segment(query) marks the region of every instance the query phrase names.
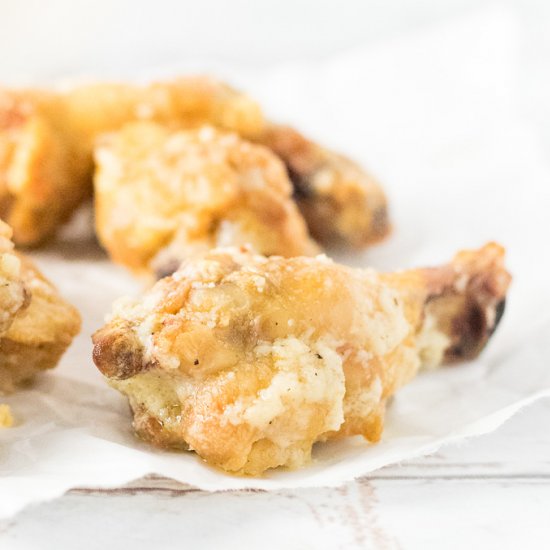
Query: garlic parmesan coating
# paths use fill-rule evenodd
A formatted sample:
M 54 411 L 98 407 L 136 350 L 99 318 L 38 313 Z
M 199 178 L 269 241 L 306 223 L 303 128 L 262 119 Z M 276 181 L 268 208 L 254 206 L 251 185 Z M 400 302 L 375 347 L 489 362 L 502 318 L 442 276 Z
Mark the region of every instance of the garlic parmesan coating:
M 264 120 L 259 106 L 247 96 L 216 80 L 206 77 L 186 77 L 143 85 L 115 83 L 102 83 L 83 85 L 64 92 L 41 90 L 22 90 L 0 89 L 0 216 L 13 227 L 15 243 L 28 246 L 37 245 L 53 235 L 59 226 L 69 218 L 80 203 L 91 194 L 93 169 L 92 154 L 95 141 L 100 134 L 118 129 L 127 123 L 140 120 L 153 121 L 175 128 L 190 128 L 209 123 L 217 127 L 235 131 L 248 138 L 256 137 L 263 129 Z
M 55 367 L 64 352 L 80 329 L 80 317 L 76 309 L 65 301 L 54 287 L 28 258 L 14 251 L 11 241 L 11 229 L 5 223 L 0 221 L 0 394 L 10 392 L 31 379 L 37 372 Z
M 503 248 L 491 243 L 480 250 L 459 253 L 451 263 L 443 267 L 384 274 L 341 266 L 323 257 L 267 258 L 239 248 L 216 249 L 184 262 L 172 276 L 162 279 L 140 298 L 118 300 L 108 323 L 94 335 L 94 362 L 112 386 L 128 397 L 134 416 L 134 427 L 139 437 L 159 447 L 193 450 L 210 464 L 230 472 L 258 475 L 268 469 L 282 466 L 297 468 L 309 462 L 313 443 L 350 435 L 361 435 L 373 443 L 380 439 L 387 399 L 415 375 L 423 363 L 429 366 L 477 355 L 500 320 L 509 277 L 503 266 Z
M 319 250 L 310 238 L 304 221 L 291 197 L 292 188 L 281 161 L 268 149 L 244 140 L 235 134 L 208 127 L 190 130 L 171 131 L 155 123 L 136 123 L 125 127 L 119 132 L 104 136 L 96 152 L 97 169 L 95 179 L 96 227 L 100 240 L 114 260 L 137 272 L 155 272 L 157 277 L 172 273 L 185 258 L 218 246 L 250 245 L 260 254 L 289 256 L 314 254 Z

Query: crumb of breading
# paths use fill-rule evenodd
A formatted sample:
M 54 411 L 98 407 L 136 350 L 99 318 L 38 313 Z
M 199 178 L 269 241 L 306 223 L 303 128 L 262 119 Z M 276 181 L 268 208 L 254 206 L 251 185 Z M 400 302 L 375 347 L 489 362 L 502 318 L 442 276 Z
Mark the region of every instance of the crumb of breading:
M 6 404 L 0 404 L 0 428 L 8 428 L 12 427 L 14 422 L 10 407 Z

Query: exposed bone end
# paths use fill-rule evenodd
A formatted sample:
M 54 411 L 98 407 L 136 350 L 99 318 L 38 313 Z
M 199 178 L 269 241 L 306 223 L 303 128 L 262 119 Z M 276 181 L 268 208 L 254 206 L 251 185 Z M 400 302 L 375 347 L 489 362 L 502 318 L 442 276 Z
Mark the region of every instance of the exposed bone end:
M 489 243 L 480 249 L 472 251 L 463 251 L 457 254 L 452 262 L 444 267 L 424 270 L 428 289 L 428 293 L 424 308 L 424 320 L 420 331 L 421 339 L 427 346 L 436 341 L 440 342 L 441 348 L 438 358 L 428 349 L 420 349 L 421 356 L 430 358 L 425 362 L 432 365 L 441 362 L 449 363 L 473 359 L 480 353 L 497 327 L 504 313 L 506 293 L 512 278 L 504 266 L 504 248 L 495 243 Z
M 124 380 L 149 369 L 152 365 L 145 360 L 143 347 L 140 341 L 127 324 L 121 323 L 117 326 L 113 327 L 107 325 L 93 334 L 92 339 L 94 345 L 93 352 L 93 361 L 102 374 L 111 379 Z

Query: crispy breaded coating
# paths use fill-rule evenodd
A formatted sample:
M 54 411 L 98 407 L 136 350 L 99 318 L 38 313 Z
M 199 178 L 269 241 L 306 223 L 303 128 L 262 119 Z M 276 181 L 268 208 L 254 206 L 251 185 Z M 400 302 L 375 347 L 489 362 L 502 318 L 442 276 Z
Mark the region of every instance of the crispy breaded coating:
M 66 98 L 71 117 L 81 133 L 88 136 L 88 140 L 92 145 L 98 134 L 115 130 L 132 121 L 151 121 L 174 128 L 193 128 L 207 124 L 237 133 L 248 139 L 256 138 L 264 130 L 264 118 L 259 105 L 247 95 L 216 79 L 204 76 L 188 76 L 165 81 L 151 83 L 143 86 L 118 83 L 98 83 L 77 87 L 67 93 Z
M 207 463 L 228 471 L 256 475 L 277 466 L 298 467 L 309 462 L 313 443 L 348 435 L 361 435 L 373 443 L 381 437 L 386 400 L 415 375 L 423 362 L 431 366 L 447 359 L 468 358 L 478 353 L 498 323 L 510 278 L 503 266 L 503 249 L 493 243 L 479 250 L 458 254 L 452 264 L 439 268 L 384 274 L 340 266 L 324 257 L 266 258 L 242 249 L 217 249 L 184 263 L 172 276 L 161 280 L 141 298 L 125 299 L 116 303 L 111 320 L 94 335 L 94 361 L 113 387 L 127 396 L 134 414 L 134 427 L 139 437 L 161 447 L 195 450 Z
M 13 251 L 13 246 L 9 239 L 11 232 L 7 225 L 0 222 L 0 388 L 0 393 L 13 391 L 17 386 L 31 379 L 36 372 L 54 367 L 80 328 L 80 317 L 76 309 L 61 298 L 53 285 L 46 279 L 29 259 Z
M 161 276 L 172 273 L 186 257 L 215 247 L 249 244 L 261 254 L 290 256 L 315 254 L 318 249 L 309 237 L 305 223 L 291 197 L 292 189 L 283 165 L 267 148 L 245 141 L 235 134 L 208 127 L 193 130 L 169 131 L 166 127 L 151 123 L 135 123 L 124 127 L 121 132 L 105 135 L 96 151 L 95 197 L 97 234 L 112 258 L 135 271 L 153 271 Z
M 0 219 L 0 335 L 4 334 L 10 327 L 19 311 L 28 306 L 30 297 L 27 289 L 21 276 L 21 263 L 14 250 L 13 244 L 11 240 L 12 234 L 11 228 Z
M 0 90 L 0 216 L 12 226 L 16 242 L 25 245 L 37 244 L 52 234 L 59 225 L 67 220 L 77 206 L 90 192 L 91 148 L 84 145 L 68 115 L 66 105 L 60 95 L 44 91 L 16 91 Z
M 324 244 L 334 242 L 360 248 L 376 242 L 388 235 L 390 226 L 386 196 L 378 182 L 353 161 L 308 139 L 290 127 L 273 124 L 268 124 L 259 141 L 274 151 L 285 163 L 295 190 L 295 199 L 306 220 L 312 236 Z
M 18 90 L 0 90 L 0 215 L 13 227 L 15 243 L 26 245 L 35 245 L 50 237 L 92 190 L 92 151 L 95 140 L 99 134 L 117 129 L 129 122 L 139 120 L 150 120 L 178 128 L 194 127 L 206 123 L 236 131 L 244 136 L 254 138 L 263 130 L 263 117 L 259 106 L 246 96 L 215 80 L 205 77 L 188 77 L 141 86 L 109 83 L 81 86 L 65 92 Z
M 389 233 L 386 197 L 377 182 L 352 161 L 315 143 L 288 127 L 265 123 L 260 107 L 247 96 L 216 80 L 206 77 L 185 77 L 141 86 L 121 83 L 103 83 L 81 86 L 62 93 L 42 90 L 0 90 L 0 215 L 14 228 L 14 240 L 21 245 L 36 245 L 54 234 L 57 228 L 70 217 L 78 205 L 91 194 L 92 166 L 92 149 L 99 134 L 117 130 L 132 121 L 152 121 L 173 128 L 193 128 L 207 123 L 261 143 L 272 149 L 285 162 L 295 190 L 295 198 L 314 237 L 324 243 L 337 241 L 359 247 L 378 241 Z

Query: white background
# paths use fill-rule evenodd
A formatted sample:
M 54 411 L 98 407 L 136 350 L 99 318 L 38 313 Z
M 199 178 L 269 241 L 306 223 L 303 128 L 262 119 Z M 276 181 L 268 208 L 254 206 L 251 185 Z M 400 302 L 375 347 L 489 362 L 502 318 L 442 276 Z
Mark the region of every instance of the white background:
M 147 482 L 140 483 L 141 490 L 109 494 L 81 492 L 32 508 L 0 527 L 0 549 L 45 548 L 120 548 L 121 543 L 137 548 L 180 548 L 192 543 L 199 547 L 233 547 L 346 548 L 356 546 L 379 548 L 549 548 L 550 470 L 550 440 L 547 427 L 550 409 L 545 401 L 526 411 L 492 435 L 440 452 L 436 456 L 380 471 L 370 480 L 335 489 L 209 495 L 172 487 L 151 491 Z M 321 59 L 348 47 L 407 33 L 443 20 L 455 18 L 493 2 L 464 0 L 306 1 L 231 1 L 215 0 L 138 2 L 134 1 L 0 0 L 0 78 L 3 82 L 50 81 L 76 73 L 117 77 L 145 67 L 172 66 L 204 59 L 262 67 L 267 63 L 301 59 Z M 499 3 L 513 8 L 521 21 L 520 106 L 523 115 L 541 136 L 550 155 L 550 3 L 546 0 L 518 0 Z
M 114 0 L 0 0 L 0 77 L 3 82 L 21 82 L 30 79 L 58 79 L 73 73 L 115 76 L 146 67 L 173 66 L 191 60 L 204 59 L 242 63 L 255 67 L 268 63 L 300 59 L 317 59 L 351 47 L 406 33 L 445 20 L 455 18 L 487 6 L 507 6 L 516 12 L 522 24 L 521 77 L 524 111 L 538 124 L 550 144 L 550 23 L 550 2 L 546 0 L 282 0 Z
M 218 0 L 0 0 L 0 77 L 2 82 L 19 83 L 35 80 L 57 80 L 73 74 L 116 77 L 149 67 L 175 66 L 204 59 L 263 68 L 266 64 L 299 59 L 310 60 L 319 59 L 349 48 L 404 34 L 487 7 L 502 6 L 514 11 L 521 22 L 521 90 L 523 111 L 537 127 L 550 151 L 550 37 L 550 2 L 546 0 Z

